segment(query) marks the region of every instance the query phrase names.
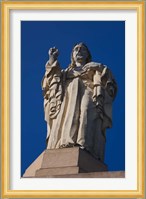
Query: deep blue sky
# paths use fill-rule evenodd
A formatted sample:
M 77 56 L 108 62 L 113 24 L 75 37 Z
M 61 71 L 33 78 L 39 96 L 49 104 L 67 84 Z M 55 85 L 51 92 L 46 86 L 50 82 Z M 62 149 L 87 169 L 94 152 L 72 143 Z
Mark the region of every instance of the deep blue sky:
M 109 170 L 125 170 L 125 21 L 73 21 L 69 22 L 65 21 L 22 21 L 21 24 L 21 176 L 27 168 L 40 154 L 46 147 L 46 122 L 44 121 L 43 98 L 41 87 L 41 81 L 45 71 L 45 64 L 48 59 L 48 51 L 50 47 L 56 46 L 59 50 L 60 53 L 59 58 L 60 65 L 65 68 L 69 65 L 71 52 L 74 45 L 79 42 L 84 42 L 88 47 L 92 55 L 92 60 L 103 63 L 109 67 L 114 75 L 118 85 L 118 91 L 117 96 L 113 104 L 113 127 L 107 130 L 106 136 L 107 138 L 106 147 L 105 162 L 108 166 Z

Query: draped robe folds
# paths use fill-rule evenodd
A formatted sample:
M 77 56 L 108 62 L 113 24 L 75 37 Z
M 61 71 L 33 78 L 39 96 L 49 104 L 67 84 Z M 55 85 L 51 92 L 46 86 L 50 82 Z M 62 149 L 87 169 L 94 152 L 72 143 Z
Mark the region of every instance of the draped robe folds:
M 106 66 L 99 63 L 91 62 L 88 63 L 81 68 L 77 67 L 71 69 L 61 70 L 57 61 L 50 66 L 47 61 L 46 68 L 46 72 L 42 82 L 42 88 L 44 91 L 44 105 L 45 119 L 47 123 L 47 149 L 54 149 L 58 148 L 76 146 L 80 146 L 84 148 L 97 158 L 103 161 L 104 160 L 105 138 L 105 132 L 106 128 L 111 128 L 112 124 L 112 102 L 116 94 L 116 84 L 114 79 L 110 71 Z M 109 85 L 113 90 L 113 95 L 110 94 L 108 89 Z M 102 97 L 102 101 L 98 101 L 98 97 Z M 102 108 L 99 112 L 98 108 L 99 104 Z

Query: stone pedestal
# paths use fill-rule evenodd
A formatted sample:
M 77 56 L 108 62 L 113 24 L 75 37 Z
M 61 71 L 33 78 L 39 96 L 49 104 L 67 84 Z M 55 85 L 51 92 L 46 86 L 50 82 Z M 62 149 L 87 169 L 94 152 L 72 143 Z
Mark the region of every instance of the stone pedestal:
M 96 159 L 89 153 L 84 150 L 83 150 L 78 147 L 75 147 L 71 148 L 67 148 L 51 150 L 45 150 L 28 168 L 25 172 L 23 176 L 24 177 L 55 177 L 60 176 L 60 177 L 72 175 L 70 176 L 75 175 L 82 173 L 96 172 L 100 172 L 107 171 L 107 165 L 106 165 L 102 162 Z

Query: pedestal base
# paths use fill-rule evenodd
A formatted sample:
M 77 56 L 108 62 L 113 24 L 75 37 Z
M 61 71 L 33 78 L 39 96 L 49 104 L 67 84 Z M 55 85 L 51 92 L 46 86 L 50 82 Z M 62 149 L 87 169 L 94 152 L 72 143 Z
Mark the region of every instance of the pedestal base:
M 60 149 L 46 150 L 33 162 L 25 172 L 23 176 L 24 177 L 44 177 L 57 176 L 72 175 L 82 173 L 96 172 L 107 171 L 107 165 L 106 165 L 102 162 L 94 158 L 91 154 L 86 151 L 81 149 L 78 147 L 75 147 L 71 148 L 66 148 Z

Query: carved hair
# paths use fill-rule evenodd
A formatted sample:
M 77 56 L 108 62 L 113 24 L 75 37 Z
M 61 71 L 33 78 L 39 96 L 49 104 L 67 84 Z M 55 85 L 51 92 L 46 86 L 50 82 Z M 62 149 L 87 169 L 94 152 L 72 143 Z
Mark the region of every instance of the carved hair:
M 79 45 L 81 45 L 85 47 L 87 51 L 88 55 L 87 60 L 86 58 L 86 63 L 91 62 L 92 57 L 91 56 L 90 52 L 88 48 L 85 44 L 81 42 L 82 43 L 77 43 L 73 48 L 71 55 L 71 63 L 68 67 L 68 71 L 69 70 L 75 67 L 75 61 L 73 57 L 74 48 Z

